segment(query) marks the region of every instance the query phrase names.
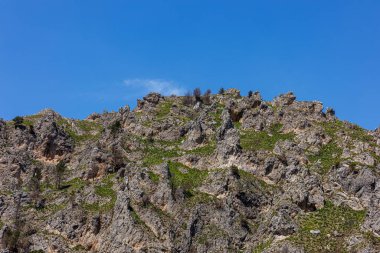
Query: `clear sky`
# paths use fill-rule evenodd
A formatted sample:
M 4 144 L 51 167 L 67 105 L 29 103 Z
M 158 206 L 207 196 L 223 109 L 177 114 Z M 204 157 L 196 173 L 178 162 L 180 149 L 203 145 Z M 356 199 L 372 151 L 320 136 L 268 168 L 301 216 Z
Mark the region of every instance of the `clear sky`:
M 184 1 L 104 0 L 0 0 L 0 117 L 10 119 L 17 115 L 33 114 L 44 108 L 52 108 L 67 117 L 82 118 L 95 111 L 114 110 L 127 104 L 134 107 L 137 99 L 152 89 L 166 94 L 183 92 L 198 87 L 204 90 L 208 88 L 215 92 L 220 88 L 236 87 L 246 94 L 248 90 L 259 90 L 265 99 L 270 99 L 283 92 L 294 91 L 299 100 L 318 100 L 335 109 L 340 118 L 354 122 L 366 128 L 373 129 L 380 126 L 380 0 L 307 0 L 215 1 L 199 0 Z

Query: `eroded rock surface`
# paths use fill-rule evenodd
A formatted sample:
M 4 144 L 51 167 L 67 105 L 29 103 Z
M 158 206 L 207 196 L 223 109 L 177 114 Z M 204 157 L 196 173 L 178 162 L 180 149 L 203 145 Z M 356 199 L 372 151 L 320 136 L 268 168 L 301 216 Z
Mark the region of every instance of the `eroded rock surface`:
M 380 130 L 368 131 L 348 122 L 339 121 L 333 109 L 324 110 L 321 102 L 298 101 L 293 93 L 282 94 L 271 101 L 264 101 L 259 92 L 251 93 L 248 98 L 235 89 L 229 89 L 222 94 L 198 98 L 166 97 L 156 93 L 147 94 L 132 111 L 127 105 L 116 112 L 95 113 L 83 120 L 68 119 L 51 110 L 45 110 L 37 114 L 23 117 L 23 121 L 0 121 L 0 252 L 337 252 L 380 252 Z

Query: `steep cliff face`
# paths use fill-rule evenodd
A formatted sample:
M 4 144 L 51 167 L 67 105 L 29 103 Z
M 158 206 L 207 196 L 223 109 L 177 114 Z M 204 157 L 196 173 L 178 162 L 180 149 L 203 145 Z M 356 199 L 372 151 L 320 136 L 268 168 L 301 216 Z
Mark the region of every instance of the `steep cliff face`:
M 86 120 L 67 119 L 50 110 L 24 117 L 23 122 L 0 121 L 0 248 L 5 252 L 253 252 L 380 252 L 380 131 L 367 131 L 353 124 L 338 120 L 331 109 L 324 111 L 321 102 L 300 102 L 292 93 L 281 95 L 271 101 L 263 101 L 259 93 L 254 93 L 249 97 L 242 97 L 237 90 L 231 89 L 220 95 L 213 95 L 202 102 L 175 96 L 167 97 L 152 93 L 140 100 L 135 110 L 125 107 L 116 112 L 90 115 Z

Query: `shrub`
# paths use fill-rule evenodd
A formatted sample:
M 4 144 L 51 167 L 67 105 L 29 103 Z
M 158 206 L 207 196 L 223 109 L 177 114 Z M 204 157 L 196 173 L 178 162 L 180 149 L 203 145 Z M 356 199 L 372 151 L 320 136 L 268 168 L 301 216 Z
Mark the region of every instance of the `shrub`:
M 188 92 L 186 92 L 183 98 L 183 101 L 182 101 L 185 106 L 189 106 L 192 105 L 192 99 L 191 94 L 188 90 Z
M 248 92 L 248 97 L 252 97 L 253 93 L 251 90 Z
M 210 100 L 211 90 L 209 89 L 204 93 L 203 98 L 202 100 L 204 104 L 208 105 L 211 104 L 211 98 Z
M 11 121 L 13 121 L 15 125 L 19 125 L 23 124 L 24 120 L 23 117 L 19 116 L 17 116 Z
M 115 134 L 120 130 L 121 126 L 121 122 L 118 120 L 117 119 L 114 123 L 113 122 L 109 128 L 110 129 L 112 134 Z
M 201 92 L 200 88 L 195 88 L 193 92 L 194 97 L 196 102 L 201 101 Z
M 225 91 L 224 88 L 220 88 L 218 94 L 223 95 Z
M 40 196 L 41 186 L 41 178 L 42 180 L 41 169 L 38 167 L 36 167 L 33 172 L 33 174 L 30 180 L 29 185 L 30 195 L 36 207 Z
M 55 181 L 56 189 L 61 189 L 62 179 L 64 173 L 66 168 L 66 165 L 64 161 L 62 159 L 55 167 Z

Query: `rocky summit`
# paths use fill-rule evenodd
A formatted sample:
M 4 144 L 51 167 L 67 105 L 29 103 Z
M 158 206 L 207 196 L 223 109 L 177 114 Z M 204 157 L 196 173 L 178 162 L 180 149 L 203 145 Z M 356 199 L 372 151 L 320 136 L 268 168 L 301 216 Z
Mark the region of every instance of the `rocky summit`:
M 241 96 L 237 89 L 229 89 L 215 94 L 176 96 L 164 96 L 153 92 L 138 101 L 135 110 L 125 106 L 117 112 L 94 113 L 83 120 L 66 118 L 51 110 L 46 110 L 34 115 L 18 117 L 11 121 L 0 120 L 0 252 L 234 252 L 278 252 L 282 253 L 321 252 L 351 252 L 380 253 L 380 129 L 369 131 L 351 123 L 338 120 L 333 109 L 324 109 L 321 102 L 298 101 L 293 93 L 283 94 L 270 101 L 264 101 L 259 92 L 250 92 L 248 96 Z

